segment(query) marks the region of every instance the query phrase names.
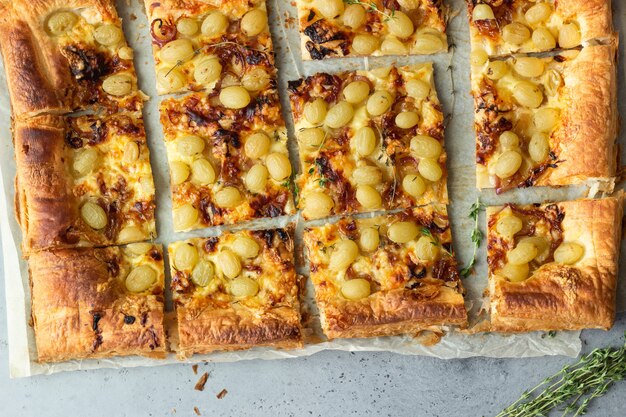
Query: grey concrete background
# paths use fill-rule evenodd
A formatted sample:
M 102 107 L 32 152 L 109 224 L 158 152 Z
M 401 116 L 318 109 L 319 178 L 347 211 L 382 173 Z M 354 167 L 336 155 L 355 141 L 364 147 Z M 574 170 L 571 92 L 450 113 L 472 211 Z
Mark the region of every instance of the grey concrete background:
M 188 364 L 115 370 L 80 371 L 12 380 L 8 378 L 8 358 L 4 282 L 0 288 L 0 417 L 84 417 L 195 416 L 194 407 L 204 416 L 275 416 L 387 416 L 391 417 L 448 416 L 493 416 L 517 398 L 525 390 L 575 360 L 567 357 L 546 357 L 526 359 L 502 359 L 478 358 L 459 360 L 447 360 L 382 353 L 356 353 L 327 351 L 305 358 L 275 361 L 250 361 L 216 364 L 199 364 L 197 376 Z M 605 396 L 592 402 L 588 417 L 626 416 L 626 380 L 614 385 Z M 607 345 L 621 345 L 626 327 L 626 314 L 621 313 L 612 331 L 583 331 L 583 352 Z M 209 372 L 210 376 L 203 392 L 195 391 L 194 386 L 202 372 Z M 229 392 L 221 400 L 215 397 L 223 388 Z M 4 276 L 0 261 L 0 276 Z

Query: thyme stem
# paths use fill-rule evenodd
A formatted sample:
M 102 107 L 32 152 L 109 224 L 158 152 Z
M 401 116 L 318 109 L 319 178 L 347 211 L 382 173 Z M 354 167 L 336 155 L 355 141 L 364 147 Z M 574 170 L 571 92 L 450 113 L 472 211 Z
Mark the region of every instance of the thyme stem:
M 592 400 L 605 394 L 613 383 L 626 378 L 626 343 L 619 348 L 611 348 L 595 349 L 590 353 L 581 357 L 579 361 L 574 364 L 565 366 L 556 374 L 545 379 L 535 387 L 523 393 L 521 397 L 499 413 L 496 417 L 530 417 L 547 415 L 560 405 L 567 404 L 563 409 L 563 416 L 579 416 L 585 414 Z

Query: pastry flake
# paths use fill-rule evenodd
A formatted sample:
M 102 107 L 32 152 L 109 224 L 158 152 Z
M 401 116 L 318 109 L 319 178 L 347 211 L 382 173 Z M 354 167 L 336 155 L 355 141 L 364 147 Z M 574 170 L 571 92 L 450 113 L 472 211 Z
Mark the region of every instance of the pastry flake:
M 442 0 L 402 0 L 394 1 L 368 0 L 364 1 L 352 0 L 297 0 L 302 60 L 312 60 L 350 56 L 365 56 L 429 54 L 447 51 L 447 9 Z
M 612 190 L 616 175 L 617 157 L 616 47 L 612 45 L 587 46 L 581 50 L 563 51 L 553 57 L 519 57 L 474 62 L 472 66 L 472 92 L 475 103 L 475 126 L 477 142 L 477 187 L 482 188 L 495 188 L 498 193 L 515 187 L 572 185 L 598 182 L 607 193 Z
M 435 90 L 432 64 L 427 63 L 401 67 L 380 68 L 369 71 L 351 71 L 334 74 L 320 73 L 289 83 L 290 101 L 300 153 L 301 174 L 297 181 L 300 190 L 299 204 L 305 219 L 319 218 L 331 215 L 409 207 L 434 202 L 447 203 L 447 196 L 443 117 L 440 104 Z
M 14 123 L 14 142 L 16 154 L 16 213 L 23 232 L 23 249 L 25 254 L 44 249 L 75 246 L 101 246 L 146 240 L 155 236 L 154 210 L 154 188 L 145 133 L 142 120 L 126 114 L 120 113 L 108 116 L 81 116 L 77 117 L 41 116 Z
M 607 40 L 613 37 L 611 2 L 607 0 L 467 0 L 472 52 L 477 54 L 486 53 L 491 56 L 515 53 L 542 52 L 557 49 L 568 49 L 591 44 L 597 41 Z
M 370 337 L 403 334 L 416 334 L 422 330 L 448 325 L 467 326 L 467 315 L 463 298 L 463 289 L 452 247 L 451 234 L 445 205 L 433 205 L 415 208 L 401 213 L 364 219 L 341 218 L 338 223 L 305 229 L 304 239 L 310 264 L 310 276 L 315 288 L 315 298 L 319 308 L 323 332 L 330 338 Z
M 164 268 L 161 246 L 149 243 L 136 243 L 124 247 L 59 249 L 34 253 L 29 259 L 29 266 L 32 295 L 32 316 L 39 362 L 56 362 L 79 359 L 134 355 L 162 358 L 166 353 L 166 342 L 163 324 L 164 298 L 163 294 Z
M 267 22 L 268 20 L 265 0 L 217 0 L 208 2 L 196 0 L 169 0 L 156 2 L 151 0 L 145 0 L 149 21 L 156 68 L 158 94 L 164 94 L 192 90 L 212 90 L 224 84 L 240 84 L 251 91 L 259 91 L 265 89 L 275 77 L 273 49 Z
M 168 247 L 172 280 L 171 287 L 177 314 L 179 339 L 178 356 L 182 359 L 196 353 L 207 353 L 218 350 L 237 350 L 260 346 L 271 346 L 277 348 L 294 348 L 302 346 L 302 327 L 300 322 L 299 287 L 294 265 L 293 250 L 293 225 L 285 229 L 242 231 L 209 238 L 195 238 L 173 243 Z
M 593 200 L 589 199 L 547 204 L 522 206 L 510 204 L 487 208 L 488 234 L 488 258 L 491 325 L 493 330 L 505 332 L 522 332 L 538 330 L 577 330 L 587 328 L 609 329 L 614 322 L 617 279 L 617 265 L 620 244 L 624 194 L 620 193 L 615 197 Z
M 126 42 L 119 18 L 112 1 L 78 0 L 69 1 L 47 0 L 30 1 L 18 0 L 0 4 L 0 21 L 5 32 L 1 44 L 14 117 L 27 117 L 43 113 L 61 113 L 99 106 L 113 112 L 119 110 L 140 112 L 143 95 L 137 88 L 137 81 L 133 63 L 133 52 Z

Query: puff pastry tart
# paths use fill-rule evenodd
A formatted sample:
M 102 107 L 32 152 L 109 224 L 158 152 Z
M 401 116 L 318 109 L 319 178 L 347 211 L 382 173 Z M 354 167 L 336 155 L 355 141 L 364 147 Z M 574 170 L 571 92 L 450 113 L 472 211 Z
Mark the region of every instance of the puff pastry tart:
M 271 37 L 268 28 L 268 21 L 265 0 L 214 0 L 209 2 L 198 0 L 168 0 L 162 1 L 144 0 L 150 21 L 153 49 L 156 67 L 158 93 L 163 94 L 189 90 L 215 89 L 216 85 L 231 84 L 238 84 L 251 91 L 264 90 L 275 76 L 274 60 Z
M 75 246 L 99 246 L 147 240 L 155 235 L 154 212 L 154 187 L 142 119 L 119 113 L 105 117 L 89 116 L 73 117 L 51 116 L 39 116 L 14 123 L 14 142 L 16 154 L 16 211 L 23 233 L 23 249 L 25 254 L 42 249 Z
M 270 87 L 250 95 L 241 86 L 219 87 L 216 93 L 193 93 L 181 98 L 170 98 L 163 101 L 160 109 L 170 167 L 174 225 L 175 230 L 186 230 L 216 225 L 238 223 L 260 218 L 275 217 L 294 213 L 291 176 L 292 170 L 288 155 L 286 130 L 274 81 Z
M 148 243 L 136 243 L 124 247 L 59 249 L 34 253 L 29 260 L 32 295 L 32 315 L 39 362 L 56 362 L 77 359 L 130 355 L 164 357 L 166 350 L 163 322 L 164 300 L 163 294 L 164 268 L 161 246 Z
M 232 350 L 245 349 L 257 346 L 270 346 L 278 348 L 294 348 L 303 346 L 299 301 L 299 283 L 295 271 L 293 255 L 293 226 L 286 229 L 243 231 L 210 238 L 197 238 L 176 242 L 168 246 L 172 279 L 171 287 L 177 312 L 179 343 L 177 351 L 181 359 L 196 353 L 207 353 L 218 350 Z
M 41 113 L 67 112 L 97 105 L 106 107 L 110 110 L 140 111 L 143 95 L 138 91 L 133 61 L 133 52 L 126 43 L 119 18 L 112 0 L 13 0 L 0 3 L 0 20 L 4 31 L 1 44 L 14 117 L 30 116 Z
M 616 46 L 612 44 L 586 47 L 581 50 L 563 51 L 553 57 L 519 57 L 502 60 L 474 60 L 472 67 L 472 92 L 475 103 L 475 125 L 477 145 L 477 187 L 482 188 L 495 188 L 498 193 L 512 188 L 547 185 L 554 186 L 595 183 L 607 192 L 613 188 L 616 173 L 617 157 Z
M 466 0 L 470 19 L 471 48 L 473 54 L 503 55 L 518 52 L 535 52 L 550 51 L 557 48 L 566 49 L 590 44 L 598 40 L 605 40 L 613 37 L 611 0 Z
M 334 74 L 320 73 L 289 83 L 291 105 L 300 151 L 301 174 L 298 180 L 300 192 L 299 206 L 303 211 L 305 219 L 322 218 L 330 215 L 398 208 L 433 202 L 447 202 L 446 174 L 442 110 L 435 90 L 432 64 L 427 63 L 401 67 L 380 68 L 369 71 L 353 71 Z
M 432 205 L 415 208 L 401 213 L 364 219 L 343 218 L 338 223 L 305 229 L 304 239 L 310 263 L 311 276 L 324 333 L 330 338 L 370 337 L 403 334 L 415 334 L 422 330 L 443 325 L 467 325 L 467 316 L 463 298 L 463 290 L 452 248 L 451 234 L 445 205 Z
M 348 56 L 364 56 L 429 54 L 447 51 L 446 27 L 447 21 L 447 9 L 442 0 L 375 0 L 371 1 L 345 0 L 296 0 L 301 36 L 301 45 L 302 59 L 319 59 Z
M 595 200 L 589 199 L 548 204 L 521 206 L 509 204 L 499 207 L 487 208 L 488 230 L 488 256 L 491 321 L 493 330 L 505 332 L 521 332 L 537 330 L 573 330 L 587 328 L 610 329 L 614 320 L 618 262 L 623 212 L 624 192 L 614 197 Z

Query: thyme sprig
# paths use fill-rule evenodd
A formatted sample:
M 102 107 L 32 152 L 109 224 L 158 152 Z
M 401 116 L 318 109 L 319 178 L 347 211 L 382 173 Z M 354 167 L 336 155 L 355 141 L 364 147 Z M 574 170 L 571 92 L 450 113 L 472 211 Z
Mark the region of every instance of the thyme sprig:
M 449 255 L 451 255 L 450 251 L 447 250 L 441 243 L 438 237 L 438 236 L 432 234 L 432 232 L 426 227 L 422 227 L 420 231 L 422 235 L 423 235 L 430 238 L 431 242 L 432 245 L 435 246 L 440 247 L 442 251 Z
M 319 178 L 318 178 L 313 181 L 317 182 L 320 187 L 324 188 L 329 180 L 323 173 L 323 167 L 320 162 L 316 159 L 314 165 L 308 170 L 308 174 L 313 174 L 317 168 L 317 170 L 319 175 Z
M 294 199 L 296 203 L 297 204 L 299 197 L 299 193 L 300 191 L 298 185 L 295 181 L 295 177 L 293 173 L 288 179 L 281 184 L 284 187 L 288 189 L 293 193 Z
M 468 265 L 461 270 L 460 273 L 463 277 L 469 276 L 475 266 L 476 260 L 477 251 L 481 244 L 482 243 L 483 235 L 478 225 L 478 219 L 480 212 L 485 209 L 485 205 L 477 198 L 476 202 L 472 204 L 470 210 L 469 217 L 474 220 L 474 227 L 471 233 L 471 240 L 474 244 L 474 249 L 472 258 Z
M 383 22 L 386 22 L 395 17 L 395 9 L 391 9 L 390 13 L 387 13 L 381 10 L 377 4 L 373 1 L 368 2 L 359 0 L 342 0 L 347 4 L 355 4 L 363 6 L 367 11 L 369 13 L 377 13 L 384 17 Z
M 550 411 L 562 405 L 563 416 L 579 416 L 585 414 L 591 401 L 605 394 L 611 385 L 615 382 L 626 378 L 626 342 L 622 347 L 595 349 L 590 353 L 581 357 L 577 363 L 563 367 L 558 373 L 545 379 L 535 387 L 523 393 L 520 398 L 498 414 L 496 417 L 531 417 L 548 415 Z

